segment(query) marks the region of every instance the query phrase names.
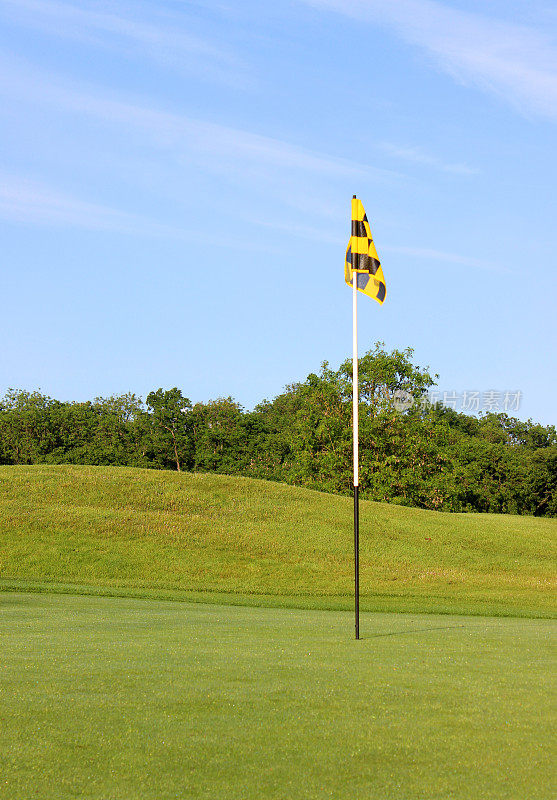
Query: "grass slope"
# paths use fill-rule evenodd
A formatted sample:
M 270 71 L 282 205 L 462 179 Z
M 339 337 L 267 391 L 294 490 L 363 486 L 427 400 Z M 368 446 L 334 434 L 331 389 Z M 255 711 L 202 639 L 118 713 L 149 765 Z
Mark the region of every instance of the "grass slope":
M 182 474 L 138 469 L 73 466 L 34 466 L 30 467 L 0 467 L 0 582 L 4 589 L 25 588 L 124 594 L 305 607 L 350 608 L 353 576 L 352 531 L 352 503 L 350 499 L 264 481 L 206 474 Z M 361 592 L 363 609 L 534 616 L 550 616 L 556 610 L 550 594 L 554 573 L 557 520 L 501 515 L 447 514 L 363 501 L 361 505 Z
M 189 604 L 129 599 L 3 593 L 0 597 L 0 638 L 2 642 L 2 679 L 0 683 L 0 800 L 87 798 L 91 800 L 239 800 L 323 800 L 545 800 L 557 796 L 551 709 L 555 686 L 549 635 L 556 624 L 550 620 L 381 614 L 362 615 L 362 642 L 352 641 L 352 613 Z

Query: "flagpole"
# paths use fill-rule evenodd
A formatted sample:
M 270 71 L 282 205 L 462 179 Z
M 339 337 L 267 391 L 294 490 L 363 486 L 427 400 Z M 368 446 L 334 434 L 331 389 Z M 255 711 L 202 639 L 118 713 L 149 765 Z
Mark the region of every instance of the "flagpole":
M 353 305 L 353 463 L 354 473 L 353 477 L 354 497 L 354 546 L 355 580 L 355 638 L 359 640 L 359 447 L 359 420 L 358 416 L 359 396 L 358 361 L 357 316 L 357 273 L 353 268 L 352 275 Z M 357 253 L 352 252 L 352 267 L 359 266 Z M 354 219 L 354 213 L 351 218 Z

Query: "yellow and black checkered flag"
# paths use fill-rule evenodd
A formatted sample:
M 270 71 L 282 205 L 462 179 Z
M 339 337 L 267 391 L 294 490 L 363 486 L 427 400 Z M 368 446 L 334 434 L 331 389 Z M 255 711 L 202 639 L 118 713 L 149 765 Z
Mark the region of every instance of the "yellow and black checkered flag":
M 351 235 L 346 254 L 345 265 L 345 282 L 352 287 L 353 273 L 356 272 L 356 286 L 359 291 L 375 299 L 378 303 L 383 304 L 386 296 L 386 284 L 382 269 L 372 237 L 366 214 L 361 201 L 354 196 L 352 200 L 352 224 Z

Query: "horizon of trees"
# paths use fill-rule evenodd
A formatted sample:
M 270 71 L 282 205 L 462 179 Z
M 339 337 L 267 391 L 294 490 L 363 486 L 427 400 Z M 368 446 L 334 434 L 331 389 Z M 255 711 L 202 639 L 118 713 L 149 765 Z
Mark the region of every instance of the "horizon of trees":
M 61 402 L 36 391 L 9 390 L 0 401 L 0 464 L 70 464 L 115 465 L 234 474 L 279 481 L 344 495 L 352 492 L 351 360 L 346 360 L 334 371 L 326 362 L 302 382 L 291 384 L 272 400 L 264 400 L 251 411 L 245 411 L 231 396 L 194 404 L 177 387 L 149 392 L 145 402 L 132 392 L 86 402 Z M 437 376 L 412 363 L 413 349 L 387 351 L 381 341 L 360 359 L 360 491 L 363 498 L 443 511 L 512 513 L 557 516 L 557 435 L 554 427 L 521 421 L 504 413 L 485 413 L 478 417 L 424 402 Z M 414 402 L 402 412 L 396 401 L 399 392 L 408 392 Z

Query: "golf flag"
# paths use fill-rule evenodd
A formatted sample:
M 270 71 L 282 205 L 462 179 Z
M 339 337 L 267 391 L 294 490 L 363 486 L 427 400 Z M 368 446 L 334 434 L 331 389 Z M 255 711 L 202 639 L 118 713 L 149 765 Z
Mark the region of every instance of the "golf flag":
M 359 379 L 357 309 L 357 296 L 359 291 L 375 299 L 379 304 L 383 304 L 386 296 L 386 286 L 381 265 L 379 260 L 363 205 L 357 197 L 353 195 L 351 210 L 351 234 L 345 258 L 345 282 L 352 287 L 353 325 L 352 391 L 353 431 L 353 454 L 354 524 L 355 608 L 355 638 L 359 640 Z
M 371 297 L 381 304 L 385 301 L 386 293 L 386 284 L 382 269 L 373 240 L 365 210 L 360 200 L 354 197 L 352 201 L 352 224 L 351 235 L 346 253 L 345 264 L 345 282 L 352 287 L 353 274 L 356 270 L 356 288 L 361 292 Z

